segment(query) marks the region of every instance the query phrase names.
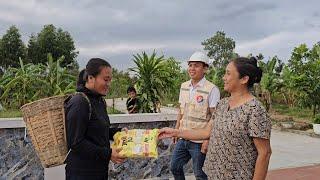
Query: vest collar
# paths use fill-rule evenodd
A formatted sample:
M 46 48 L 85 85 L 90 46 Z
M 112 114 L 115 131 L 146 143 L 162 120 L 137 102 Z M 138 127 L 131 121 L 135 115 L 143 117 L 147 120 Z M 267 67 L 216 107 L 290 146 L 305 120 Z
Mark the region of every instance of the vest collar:
M 206 81 L 206 78 L 204 77 L 194 86 L 193 86 L 191 82 L 192 80 L 189 81 L 189 87 L 194 87 L 194 88 L 199 87 L 203 87 Z

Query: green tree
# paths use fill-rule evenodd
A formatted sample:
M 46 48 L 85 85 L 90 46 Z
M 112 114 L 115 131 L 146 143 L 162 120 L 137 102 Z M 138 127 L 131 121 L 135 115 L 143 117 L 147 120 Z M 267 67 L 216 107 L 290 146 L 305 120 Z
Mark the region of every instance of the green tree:
M 212 37 L 207 39 L 201 43 L 204 47 L 204 51 L 205 50 L 209 52 L 207 54 L 209 58 L 213 59 L 212 66 L 211 65 L 207 74 L 207 78 L 211 81 L 216 85 L 218 86 L 221 91 L 222 97 L 226 96 L 227 94 L 226 92 L 222 91 L 223 89 L 223 81 L 222 79 L 225 72 L 226 65 L 227 65 L 230 59 L 240 56 L 238 54 L 234 52 L 235 46 L 235 41 L 231 38 L 226 36 L 226 34 L 222 31 L 217 31 L 215 35 Z
M 222 95 L 223 98 L 226 95 L 225 92 L 222 91 L 223 89 L 224 83 L 222 77 L 224 76 L 225 72 L 225 68 L 219 68 L 212 66 L 210 66 L 206 75 L 206 78 L 217 86 L 221 91 Z
M 32 33 L 28 42 L 27 49 L 27 56 L 28 62 L 38 63 L 42 62 L 38 60 L 40 60 L 39 54 L 40 56 L 39 50 L 40 48 L 37 42 L 37 37 L 33 34 Z
M 127 89 L 129 86 L 133 86 L 134 82 L 134 81 L 130 76 L 128 72 L 120 71 L 114 68 L 113 67 L 112 74 L 112 82 L 108 93 L 106 98 L 112 99 L 113 101 L 112 106 L 114 111 L 115 109 L 115 98 L 120 98 L 127 97 Z
M 204 50 L 208 51 L 208 57 L 212 58 L 214 60 L 213 62 L 213 66 L 217 68 L 223 68 L 227 65 L 229 60 L 234 57 L 235 53 L 234 54 L 235 45 L 235 41 L 231 38 L 226 36 L 225 32 L 221 31 L 217 31 L 215 35 L 212 37 L 207 39 L 201 43 L 204 46 Z
M 112 82 L 108 93 L 107 98 L 119 98 L 126 97 L 127 95 L 127 89 L 128 87 L 133 85 L 134 83 L 134 81 L 130 76 L 128 72 L 120 71 L 114 68 L 113 67 L 112 74 Z
M 289 61 L 289 67 L 293 74 L 292 79 L 294 83 L 294 88 L 299 92 L 300 102 L 303 106 L 312 107 L 313 111 L 313 115 L 315 115 L 317 110 L 320 105 L 320 73 L 319 68 L 320 70 L 320 43 L 316 43 L 312 49 L 308 49 L 308 47 L 304 44 L 301 45 L 295 48 L 292 53 L 291 58 Z
M 140 93 L 140 99 L 142 111 L 148 113 L 153 112 L 157 112 L 157 101 L 160 101 L 161 97 L 170 89 L 168 88 L 172 83 L 172 78 L 173 74 L 170 74 L 170 71 L 167 66 L 167 63 L 163 56 L 157 57 L 155 50 L 149 57 L 144 51 L 140 54 L 133 55 L 134 57 L 134 62 L 136 67 L 128 69 L 135 73 L 137 77 L 137 83 L 136 81 L 137 88 Z
M 78 69 L 78 64 L 76 60 L 78 53 L 75 48 L 74 42 L 69 32 L 65 31 L 63 31 L 60 27 L 57 32 L 57 52 L 56 56 L 58 57 L 65 56 L 64 61 L 61 62 L 62 67 L 66 67 L 68 66 L 70 68 L 75 67 L 75 69 Z
M 180 91 L 180 87 L 182 83 L 188 80 L 189 80 L 189 76 L 186 70 L 182 70 L 181 65 L 182 64 L 173 57 L 169 57 L 165 62 L 168 70 L 167 70 L 171 76 L 169 77 L 172 84 L 166 88 L 168 88 L 168 90 L 163 97 L 163 102 L 167 103 L 174 104 L 179 101 L 178 100 Z
M 19 65 L 19 58 L 24 59 L 26 54 L 26 49 L 24 44 L 22 40 L 21 41 L 21 36 L 17 27 L 15 26 L 11 26 L 3 36 L 1 40 L 0 47 L 0 69 L 4 70 L 5 69 L 9 67 L 18 67 Z
M 278 80 L 278 84 L 276 87 L 275 94 L 279 94 L 283 99 L 286 105 L 287 105 L 290 107 L 292 107 L 297 104 L 297 102 L 299 98 L 299 91 L 296 90 L 296 85 L 294 81 L 291 80 L 297 75 L 293 73 L 288 66 L 289 65 L 284 65 L 283 69 L 281 73 L 280 79 Z
M 69 32 L 64 31 L 60 28 L 56 29 L 55 25 L 49 24 L 51 25 L 45 25 L 41 32 L 36 35 L 31 35 L 28 45 L 28 58 L 30 62 L 35 63 L 39 63 L 46 64 L 47 60 L 47 55 L 48 53 L 52 54 L 53 59 L 58 59 L 63 56 L 66 58 L 60 63 L 62 67 L 67 67 L 70 69 L 78 69 L 78 65 L 76 61 L 76 56 L 77 58 L 78 53 L 75 48 L 74 42 Z

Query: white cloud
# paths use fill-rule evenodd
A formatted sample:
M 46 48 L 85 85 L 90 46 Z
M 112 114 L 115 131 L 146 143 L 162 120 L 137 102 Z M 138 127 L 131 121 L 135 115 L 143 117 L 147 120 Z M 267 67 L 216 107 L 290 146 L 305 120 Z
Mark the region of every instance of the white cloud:
M 83 12 L 79 11 L 80 10 L 69 6 L 65 6 L 65 7 L 48 3 L 46 2 L 33 0 L 27 1 L 13 0 L 5 1 L 1 2 L 0 6 L 2 6 L 1 10 L 0 19 L 1 20 L 17 24 L 29 23 L 32 24 L 38 24 L 42 25 L 46 24 L 62 22 L 64 21 L 71 22 L 71 20 L 77 20 L 83 16 Z
M 91 47 L 85 46 L 79 47 L 78 50 L 83 54 L 87 56 L 97 55 L 102 54 L 119 54 L 127 52 L 141 50 L 156 49 L 165 47 L 166 46 L 162 44 L 150 43 L 135 43 L 127 42 L 129 43 L 110 44 L 102 44 L 94 46 L 89 46 Z
M 22 21 L 23 21 L 24 17 L 21 15 L 14 13 L 4 10 L 0 11 L 0 20 L 7 22 L 14 23 L 18 23 Z
M 294 47 L 304 43 L 311 47 L 314 44 L 319 41 L 320 34 L 318 30 L 314 29 L 310 29 L 308 30 L 292 32 L 285 31 L 276 33 L 263 38 L 245 42 L 239 42 L 237 45 L 236 50 L 240 55 L 245 56 L 251 53 L 255 54 L 262 53 L 268 56 L 272 56 L 277 55 L 284 60 L 287 60 L 290 56 L 290 54 Z
M 15 24 L 19 29 L 26 43 L 31 33 L 38 33 L 44 24 L 53 24 L 57 27 L 69 31 L 74 40 L 79 54 L 79 62 L 93 56 L 112 57 L 113 63 L 122 63 L 121 66 L 130 64 L 131 55 L 143 51 L 149 51 L 155 49 L 167 56 L 174 56 L 179 59 L 185 59 L 196 50 L 202 50 L 201 42 L 213 35 L 218 29 L 226 32 L 227 36 L 233 38 L 236 42 L 236 51 L 242 55 L 263 53 L 266 57 L 276 55 L 285 59 L 289 57 L 292 48 L 301 43 L 307 43 L 309 46 L 320 40 L 320 29 L 318 8 L 320 5 L 318 0 L 302 1 L 282 0 L 284 1 L 245 0 L 239 3 L 229 0 L 212 1 L 208 0 L 199 2 L 190 0 L 182 2 L 168 0 L 156 1 L 130 1 L 78 0 L 65 1 L 43 0 L 30 0 L 26 1 L 16 0 L 0 0 L 0 36 L 4 34 L 8 27 Z
M 174 42 L 169 41 L 165 42 L 133 42 L 115 43 L 101 44 L 93 46 L 80 46 L 77 48 L 80 52 L 83 55 L 88 56 L 92 56 L 104 54 L 115 55 L 115 54 L 128 53 L 152 50 L 168 50 L 172 49 L 179 50 L 188 50 L 192 51 L 196 49 L 201 49 L 200 44 L 196 42 Z

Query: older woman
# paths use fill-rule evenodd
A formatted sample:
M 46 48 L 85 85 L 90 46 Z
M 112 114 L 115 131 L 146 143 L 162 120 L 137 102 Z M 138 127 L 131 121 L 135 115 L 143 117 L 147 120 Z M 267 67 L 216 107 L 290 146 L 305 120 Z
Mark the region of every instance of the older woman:
M 178 137 L 189 139 L 210 139 L 208 151 L 204 167 L 209 179 L 219 180 L 236 179 L 248 179 L 261 180 L 265 179 L 267 173 L 269 161 L 271 154 L 270 140 L 271 126 L 271 121 L 265 109 L 259 101 L 251 94 L 249 89 L 252 88 L 254 83 L 259 83 L 261 79 L 262 73 L 261 69 L 257 65 L 257 60 L 254 58 L 245 58 L 241 57 L 233 60 L 228 64 L 225 74 L 223 78 L 224 82 L 224 90 L 230 93 L 230 97 L 222 99 L 217 106 L 216 112 L 211 124 L 204 129 L 182 130 L 167 128 L 160 130 L 159 138 Z

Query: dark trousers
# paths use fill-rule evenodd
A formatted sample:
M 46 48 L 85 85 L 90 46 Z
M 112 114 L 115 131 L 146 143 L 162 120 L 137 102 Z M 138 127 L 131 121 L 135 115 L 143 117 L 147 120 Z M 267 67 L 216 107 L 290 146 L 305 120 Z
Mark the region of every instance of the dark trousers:
M 78 175 L 70 173 L 66 173 L 66 180 L 108 180 L 108 176 L 107 174 L 105 175 L 90 175 L 86 176 L 82 175 Z
M 181 139 L 179 139 L 177 143 L 172 156 L 171 165 L 171 171 L 174 176 L 175 180 L 184 180 L 185 178 L 184 172 L 183 170 L 183 166 L 188 163 L 189 160 L 192 159 L 193 171 L 195 176 L 197 180 L 207 180 L 207 176 L 202 169 L 205 159 L 206 155 L 201 152 L 201 148 L 202 144 L 200 143 L 195 143 L 187 140 Z

